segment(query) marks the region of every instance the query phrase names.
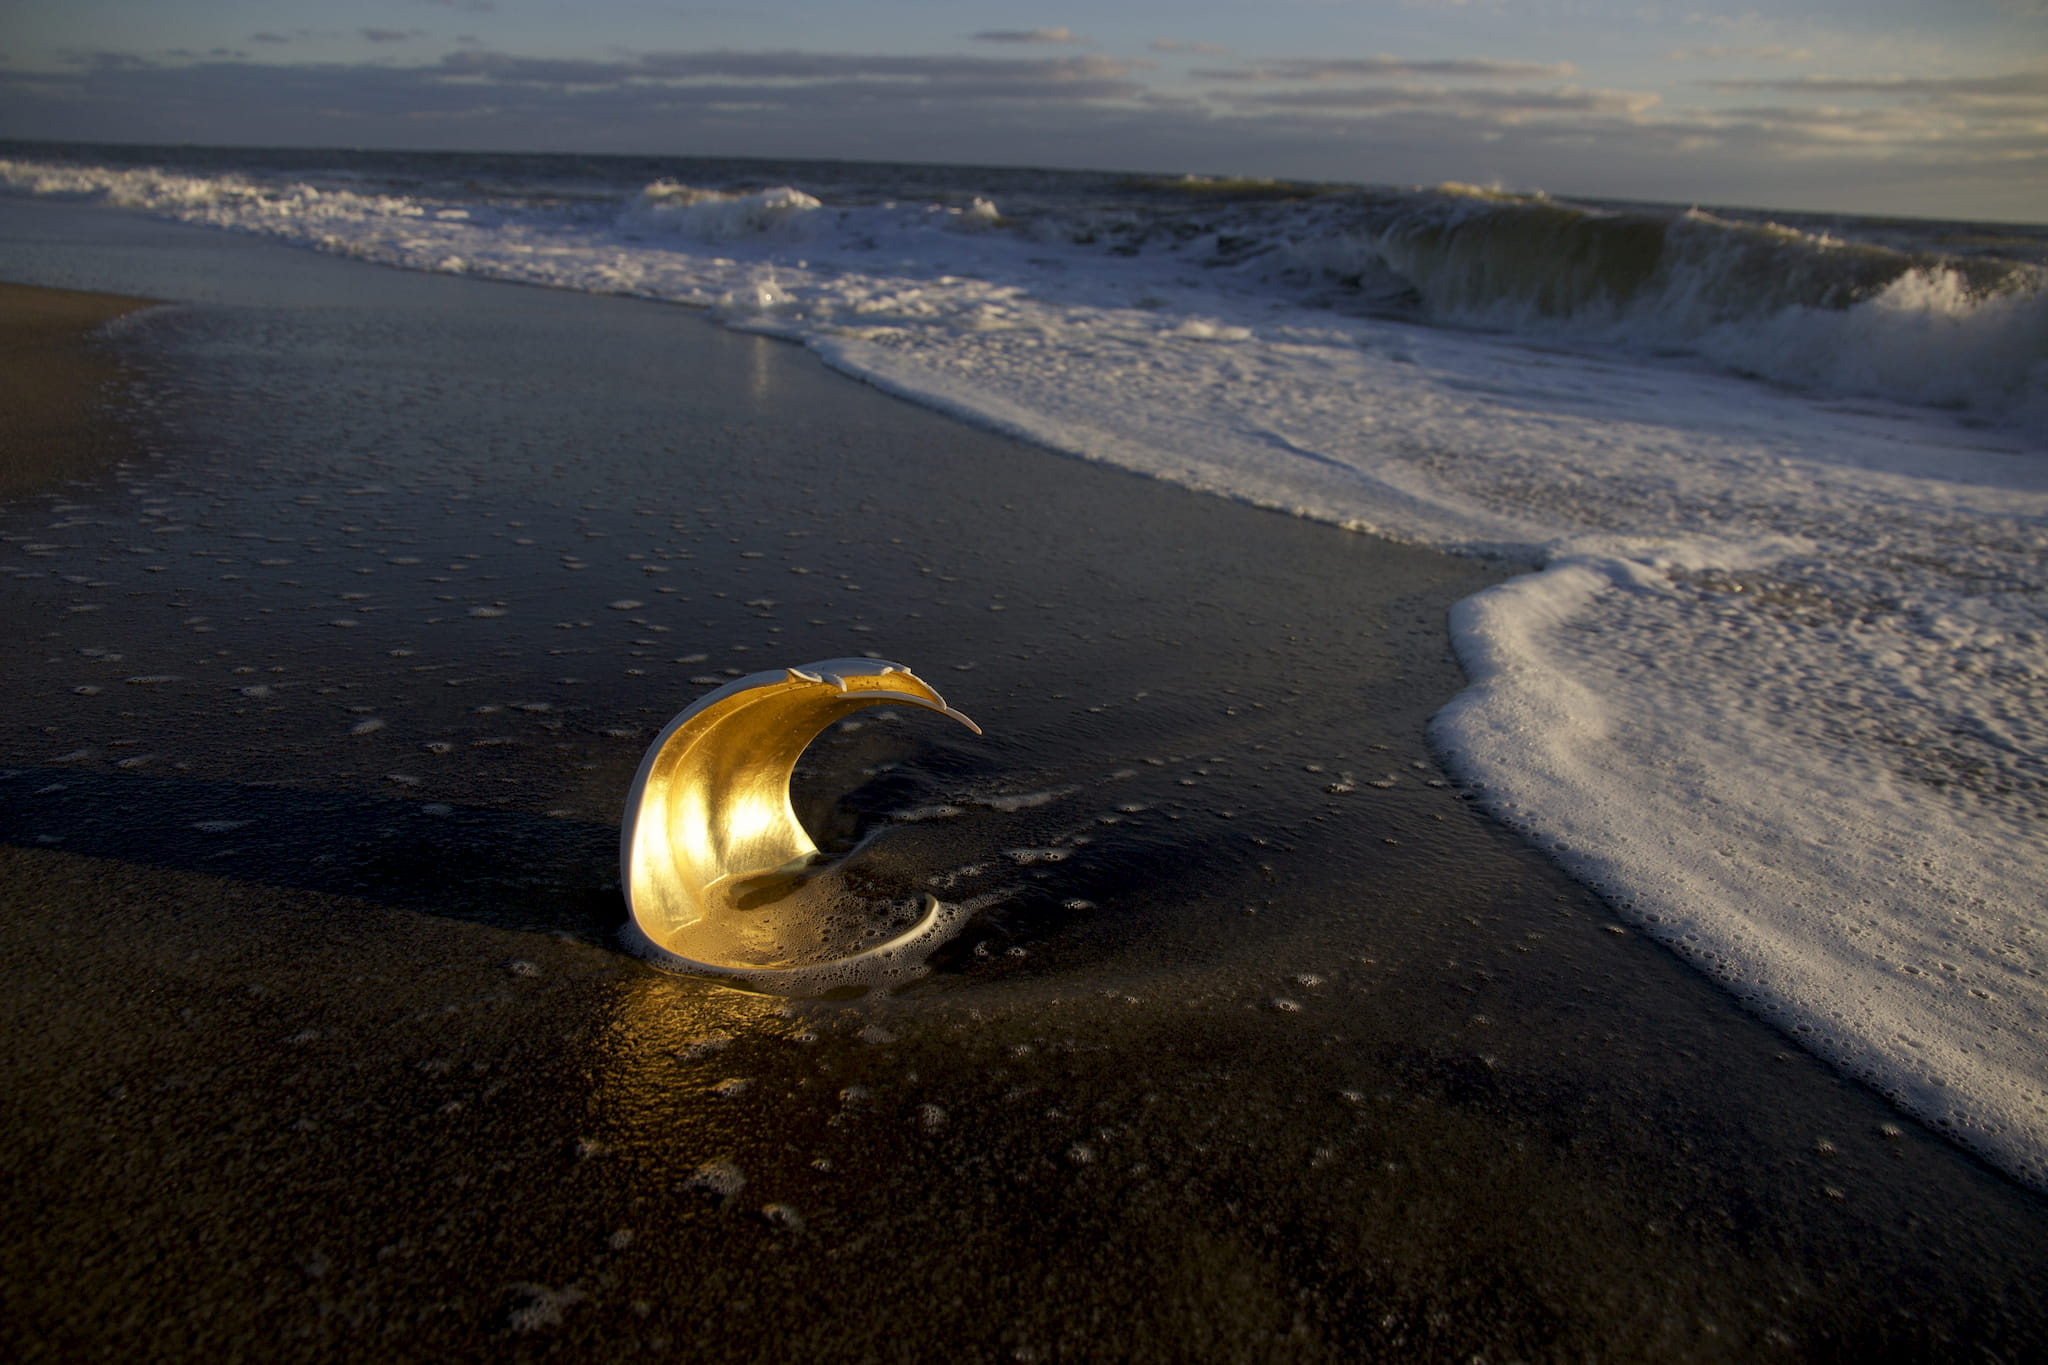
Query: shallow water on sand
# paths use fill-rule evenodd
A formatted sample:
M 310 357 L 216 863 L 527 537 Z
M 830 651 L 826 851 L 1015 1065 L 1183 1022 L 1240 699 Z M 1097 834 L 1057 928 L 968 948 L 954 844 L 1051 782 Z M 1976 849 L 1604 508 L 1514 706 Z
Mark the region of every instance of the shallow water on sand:
M 554 1349 L 870 1357 L 1620 1356 L 1698 1359 L 2020 1348 L 2042 1330 L 2043 1204 L 1804 1058 L 1473 811 L 1423 746 L 1426 718 L 1459 687 L 1442 614 L 1498 573 L 1058 459 L 899 405 L 768 339 L 721 333 L 671 308 L 393 272 L 118 219 L 50 234 L 15 257 L 46 279 L 205 300 L 129 323 L 142 454 L 94 479 L 0 506 L 6 736 L 0 759 L 7 1086 L 7 1281 L 18 1355 L 198 1355 L 291 1341 L 306 1356 Z M 836 727 L 807 756 L 798 806 L 823 843 L 862 847 L 868 888 L 976 907 L 926 979 L 900 995 L 805 1006 L 661 975 L 617 947 L 616 818 L 643 746 L 672 712 L 729 675 L 867 650 L 909 663 L 986 729 L 980 738 L 907 710 Z

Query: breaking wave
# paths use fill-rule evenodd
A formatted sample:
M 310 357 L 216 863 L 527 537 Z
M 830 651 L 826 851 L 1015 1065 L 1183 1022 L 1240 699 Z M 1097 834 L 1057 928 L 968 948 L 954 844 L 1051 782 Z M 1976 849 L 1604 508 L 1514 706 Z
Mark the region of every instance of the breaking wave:
M 1904 249 L 1700 211 L 1601 209 L 1453 185 L 1403 193 L 1355 192 L 1254 209 L 1203 234 L 1211 262 L 1324 296 L 1324 302 L 1433 323 L 1620 349 L 1637 355 L 1698 357 L 1737 374 L 1805 389 L 2015 417 L 2041 417 L 2048 386 L 2048 269 L 2032 261 Z M 1120 235 L 1143 251 L 1157 234 L 1120 224 Z
M 1434 320 L 1540 334 L 1555 333 L 1644 350 L 1694 352 L 1737 372 L 1798 386 L 1938 406 L 2009 410 L 2048 386 L 2048 273 L 2031 264 L 1918 254 L 1817 236 L 1769 223 L 1735 222 L 1693 209 L 1671 218 L 1604 213 L 1527 200 L 1447 217 L 1449 221 L 1397 223 L 1376 234 L 1376 245 L 1389 266 L 1413 284 Z

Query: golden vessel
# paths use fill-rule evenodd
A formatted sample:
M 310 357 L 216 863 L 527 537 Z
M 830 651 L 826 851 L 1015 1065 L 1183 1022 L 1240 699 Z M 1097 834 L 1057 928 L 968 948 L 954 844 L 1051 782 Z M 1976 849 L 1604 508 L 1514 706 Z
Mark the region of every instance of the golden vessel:
M 744 676 L 709 693 L 673 719 L 649 747 L 627 798 L 621 837 L 621 879 L 639 949 L 659 965 L 776 993 L 804 994 L 875 985 L 916 974 L 925 955 L 957 927 L 937 898 L 923 895 L 921 916 L 908 928 L 884 936 L 872 913 L 828 878 L 812 877 L 821 855 L 792 808 L 789 786 L 793 768 L 809 743 L 828 726 L 867 706 L 906 705 L 939 712 L 980 733 L 980 728 L 903 665 L 863 658 L 838 659 Z

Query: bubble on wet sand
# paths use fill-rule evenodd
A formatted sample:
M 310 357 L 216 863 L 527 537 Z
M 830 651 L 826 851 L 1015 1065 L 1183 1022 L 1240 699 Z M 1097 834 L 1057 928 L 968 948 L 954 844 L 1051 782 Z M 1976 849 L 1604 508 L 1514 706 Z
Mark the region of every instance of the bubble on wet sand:
M 720 1159 L 700 1165 L 684 1182 L 684 1188 L 725 1200 L 735 1197 L 746 1184 L 746 1180 L 739 1167 L 730 1160 Z
M 785 1203 L 778 1203 L 765 1204 L 761 1210 L 761 1218 L 771 1227 L 788 1232 L 802 1232 L 805 1223 L 795 1208 Z
M 955 818 L 965 813 L 962 807 L 949 804 L 937 804 L 908 809 L 895 812 L 889 818 L 902 823 L 914 823 Z
M 1079 789 L 1070 785 L 1058 788 L 1018 793 L 1007 793 L 975 798 L 975 803 L 1001 812 L 1010 813 L 1042 806 L 1075 793 Z
M 1067 860 L 1071 855 L 1071 850 L 1063 848 L 1016 848 L 1003 851 L 1005 855 L 1018 864 L 1027 866 L 1048 863 L 1057 863 Z
M 687 1041 L 676 1049 L 677 1058 L 684 1060 L 692 1060 L 717 1053 L 732 1045 L 735 1040 L 733 1034 L 722 1032 L 712 1032 Z
M 512 1291 L 521 1297 L 521 1302 L 506 1313 L 506 1324 L 510 1330 L 522 1334 L 562 1325 L 564 1309 L 587 1300 L 587 1295 L 573 1285 L 557 1290 L 539 1284 L 523 1283 L 510 1286 Z

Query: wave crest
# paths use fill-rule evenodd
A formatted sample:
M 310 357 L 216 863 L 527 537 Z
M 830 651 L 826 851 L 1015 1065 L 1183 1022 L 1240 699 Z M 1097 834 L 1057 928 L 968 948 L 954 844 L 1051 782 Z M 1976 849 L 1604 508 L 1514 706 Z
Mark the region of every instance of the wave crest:
M 710 242 L 736 241 L 750 239 L 798 240 L 807 235 L 809 217 L 824 206 L 819 199 L 787 185 L 745 193 L 696 188 L 666 180 L 651 183 L 619 213 L 618 226 L 629 231 L 658 231 Z
M 1294 244 L 1294 260 L 1344 261 L 1334 272 L 1379 297 L 1406 297 L 1429 322 L 1570 339 L 1655 355 L 1694 354 L 1742 375 L 1814 390 L 2018 416 L 2038 415 L 2048 383 L 2048 271 L 2024 262 L 1906 252 L 1691 210 L 1675 216 L 1602 212 L 1535 198 L 1486 194 L 1446 185 L 1319 242 Z

